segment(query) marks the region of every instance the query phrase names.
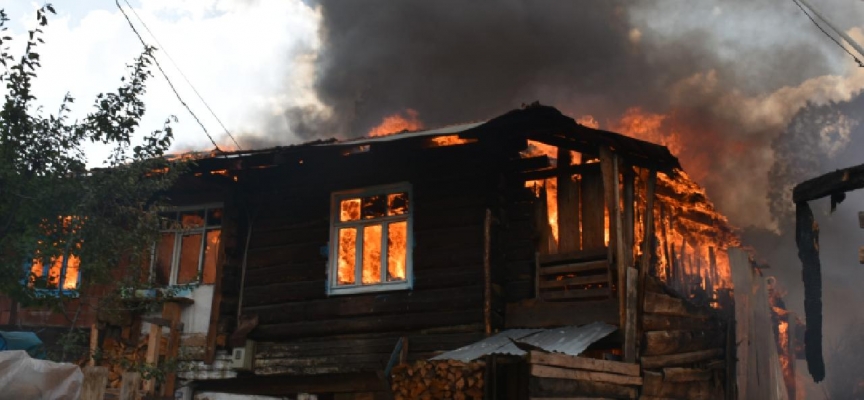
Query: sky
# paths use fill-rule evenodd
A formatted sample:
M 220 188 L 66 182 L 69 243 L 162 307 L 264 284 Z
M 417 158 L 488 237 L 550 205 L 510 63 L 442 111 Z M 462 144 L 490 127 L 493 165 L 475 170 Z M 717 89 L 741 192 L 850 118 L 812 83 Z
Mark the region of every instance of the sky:
M 317 101 L 312 89 L 314 59 L 319 47 L 318 28 L 320 13 L 300 0 L 119 0 L 133 23 L 148 43 L 159 48 L 156 57 L 183 99 L 220 146 L 231 149 L 231 140 L 226 137 L 225 130 L 194 92 L 186 77 L 233 136 L 253 137 L 263 131 L 261 123 L 273 124 L 269 116 L 281 113 L 284 107 L 313 104 Z M 58 14 L 50 17 L 44 37 L 46 42 L 39 50 L 43 66 L 34 84 L 34 90 L 45 113 L 55 113 L 67 91 L 76 99 L 71 117 L 82 117 L 89 112 L 98 93 L 116 90 L 127 66 L 144 48 L 112 0 L 56 0 L 51 3 Z M 161 129 L 166 118 L 176 115 L 174 151 L 213 149 L 212 145 L 204 131 L 174 95 L 165 79 L 155 68 L 145 98 L 147 109 L 141 133 Z M 10 18 L 8 25 L 12 34 L 11 51 L 16 57 L 23 49 L 27 30 L 35 28 L 35 10 L 44 3 L 24 0 L 0 0 L 0 5 Z M 90 166 L 99 166 L 106 150 L 91 145 L 87 150 Z M 147 30 L 135 14 L 146 24 Z

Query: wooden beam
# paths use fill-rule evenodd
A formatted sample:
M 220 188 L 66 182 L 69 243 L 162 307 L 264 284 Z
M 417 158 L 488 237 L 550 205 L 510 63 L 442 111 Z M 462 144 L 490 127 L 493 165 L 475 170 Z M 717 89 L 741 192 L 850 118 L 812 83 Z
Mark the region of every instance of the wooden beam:
M 158 368 L 160 341 L 161 343 L 162 330 L 161 326 L 155 324 L 151 324 L 148 339 L 147 350 L 145 360 L 148 366 L 154 368 Z M 150 379 L 144 382 L 144 389 L 146 393 L 150 395 L 154 394 L 155 386 L 155 379 Z
M 95 367 L 95 359 L 94 355 L 98 349 L 99 338 L 99 334 L 98 325 L 95 323 L 91 324 L 90 337 L 90 343 L 89 350 L 87 366 Z
M 648 178 L 646 184 L 646 204 L 643 228 L 643 234 L 642 253 L 639 270 L 638 289 L 636 305 L 637 311 L 636 316 L 638 328 L 635 333 L 637 337 L 641 337 L 641 334 L 644 330 L 642 325 L 644 310 L 646 291 L 646 281 L 651 263 L 654 247 L 654 206 L 657 171 L 653 169 L 648 172 Z M 636 345 L 637 349 L 641 346 Z
M 713 375 L 712 371 L 708 370 L 691 368 L 666 368 L 662 369 L 663 377 L 664 382 L 681 382 L 704 381 L 712 380 Z
M 567 170 L 572 161 L 570 151 L 559 147 L 557 157 L 558 166 L 557 185 L 557 194 L 558 226 L 559 230 L 558 241 L 558 252 L 568 252 L 580 249 L 581 243 L 581 238 L 579 232 L 578 205 L 578 181 L 574 181 L 571 175 Z
M 625 323 L 624 362 L 635 362 L 637 358 L 637 307 L 638 297 L 637 293 L 639 272 L 634 267 L 627 267 L 626 278 L 626 316 Z
M 602 372 L 631 376 L 640 376 L 640 368 L 639 364 L 595 359 L 583 357 L 573 356 L 535 351 L 531 351 L 528 355 L 528 363 L 558 367 L 576 369 L 581 369 Z
M 833 194 L 843 193 L 857 189 L 864 188 L 864 164 L 835 171 L 803 182 L 797 185 L 793 190 L 793 202 L 799 203 L 824 197 Z
M 530 375 L 542 378 L 572 379 L 596 382 L 603 382 L 624 385 L 629 385 L 638 386 L 642 384 L 642 378 L 637 376 L 627 376 L 601 372 L 579 370 L 540 365 L 530 365 Z
M 163 307 L 163 318 L 171 319 L 170 329 L 165 358 L 166 362 L 177 361 L 179 351 L 181 327 L 181 308 L 180 304 L 172 302 L 166 302 Z M 173 371 L 166 374 L 165 380 L 162 391 L 165 396 L 173 395 L 175 389 L 176 377 L 176 372 Z
M 641 364 L 644 369 L 670 367 L 672 366 L 688 364 L 708 360 L 712 358 L 717 357 L 723 354 L 723 349 L 712 349 L 678 354 L 654 356 L 645 356 L 641 358 Z
M 604 226 L 604 188 L 603 177 L 600 171 L 589 171 L 582 175 L 581 186 L 581 211 L 582 233 L 582 249 L 593 249 L 602 248 L 606 251 L 606 246 L 604 236 L 605 231 Z
M 798 256 L 802 264 L 802 276 L 804 284 L 805 306 L 805 316 L 807 323 L 807 327 L 805 335 L 805 353 L 809 371 L 816 383 L 823 380 L 825 376 L 825 366 L 822 351 L 822 297 L 821 264 L 819 257 L 819 227 L 807 202 L 798 202 L 796 206 L 796 241 L 798 249 Z
M 119 400 L 139 400 L 139 388 L 141 384 L 141 378 L 140 373 L 134 372 L 124 372 L 122 376 Z
M 82 369 L 84 377 L 81 385 L 80 400 L 103 400 L 108 381 L 108 369 L 104 367 L 89 366 Z
M 622 308 L 619 312 L 620 322 L 620 327 L 624 327 L 626 323 L 626 270 L 627 264 L 624 258 L 624 251 L 622 245 L 621 212 L 619 196 L 619 184 L 618 161 L 617 156 L 605 147 L 600 147 L 600 160 L 603 179 L 604 195 L 609 218 L 609 259 L 615 263 L 617 274 L 617 288 L 619 300 Z

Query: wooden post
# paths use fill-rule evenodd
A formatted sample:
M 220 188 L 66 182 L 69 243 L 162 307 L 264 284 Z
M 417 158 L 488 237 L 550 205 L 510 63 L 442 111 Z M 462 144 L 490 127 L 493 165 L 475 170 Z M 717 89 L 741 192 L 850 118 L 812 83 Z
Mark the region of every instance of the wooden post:
M 139 373 L 135 372 L 123 372 L 122 377 L 119 400 L 140 400 L 140 394 L 139 390 L 141 383 L 141 377 Z
M 83 370 L 84 377 L 81 389 L 80 400 L 103 400 L 108 381 L 108 371 L 106 367 L 87 366 Z
M 711 290 L 709 294 L 713 293 L 714 289 L 718 286 L 719 281 L 719 277 L 716 259 L 716 254 L 714 246 L 709 246 L 709 262 L 711 282 L 712 286 Z
M 152 323 L 151 324 L 148 338 L 147 351 L 145 360 L 149 367 L 155 368 L 158 366 L 159 356 L 159 350 L 162 333 L 162 327 L 156 324 Z M 144 384 L 144 390 L 149 394 L 154 394 L 155 386 L 155 379 L 149 379 Z
M 636 362 L 636 354 L 637 348 L 636 344 L 637 334 L 637 293 L 639 273 L 634 267 L 627 267 L 626 278 L 626 308 L 624 329 L 625 331 L 624 356 L 624 361 L 630 363 Z
M 656 180 L 656 170 L 652 168 L 649 173 L 646 185 L 646 204 L 643 230 L 642 256 L 640 263 L 638 285 L 638 295 L 636 320 L 638 321 L 642 319 L 645 297 L 645 288 L 648 270 L 651 264 L 651 257 L 654 248 L 653 244 L 654 234 L 654 203 Z M 641 333 L 641 325 L 634 335 Z M 638 347 L 634 345 L 634 351 Z
M 623 228 L 624 248 L 629 255 L 629 259 L 633 260 L 635 235 L 635 223 L 636 213 L 634 209 L 635 191 L 635 174 L 632 166 L 624 166 L 622 174 L 623 176 Z
M 618 290 L 621 309 L 619 314 L 620 318 L 620 327 L 626 327 L 626 269 L 630 264 L 625 258 L 625 252 L 623 247 L 622 220 L 619 192 L 619 175 L 617 155 L 611 152 L 608 148 L 600 147 L 601 168 L 604 181 L 604 188 L 609 216 L 609 234 L 610 242 L 609 251 L 615 261 L 618 278 Z
M 558 252 L 563 253 L 579 250 L 581 239 L 579 233 L 578 206 L 578 183 L 573 181 L 572 176 L 568 169 L 571 163 L 571 155 L 569 149 L 559 148 L 557 155 L 558 168 L 557 183 L 558 237 Z
M 163 317 L 171 321 L 170 329 L 170 333 L 165 356 L 166 361 L 171 360 L 176 361 L 179 353 L 180 335 L 182 329 L 182 325 L 180 321 L 181 315 L 181 307 L 179 303 L 175 302 L 166 302 L 163 307 Z M 171 372 L 166 375 L 165 383 L 163 389 L 163 395 L 168 396 L 174 396 L 176 377 L 176 372 Z
M 99 337 L 98 325 L 94 323 L 91 325 L 90 336 L 90 342 L 88 358 L 89 357 L 87 364 L 89 366 L 95 366 L 96 361 L 94 355 L 98 349 Z
M 661 230 L 660 234 L 662 235 L 664 244 L 663 248 L 661 249 L 664 253 L 664 258 L 666 262 L 666 277 L 667 283 L 671 285 L 674 280 L 674 272 L 673 265 L 669 248 L 669 238 L 667 233 L 666 222 L 667 224 L 666 206 L 661 202 L 659 206 L 660 212 L 660 224 Z
M 605 246 L 604 235 L 604 181 L 600 171 L 587 171 L 582 175 L 581 186 L 581 216 L 582 230 L 581 234 L 582 240 L 582 249 L 588 250 L 598 249 Z
M 484 269 L 484 321 L 485 333 L 488 337 L 492 333 L 491 312 L 491 226 L 491 218 L 492 220 L 491 210 L 487 209 L 486 210 L 484 225 L 484 251 L 483 255 Z

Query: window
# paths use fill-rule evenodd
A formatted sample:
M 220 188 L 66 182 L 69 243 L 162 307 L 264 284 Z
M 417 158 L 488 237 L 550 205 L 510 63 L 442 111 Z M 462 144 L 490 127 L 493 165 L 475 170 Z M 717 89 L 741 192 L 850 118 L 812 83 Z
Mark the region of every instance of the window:
M 412 281 L 411 259 L 412 225 L 410 198 L 410 186 L 406 184 L 397 184 L 364 189 L 334 193 L 332 197 L 332 218 L 329 285 L 330 293 L 335 294 L 404 289 L 410 289 Z
M 160 214 L 161 231 L 159 239 L 154 246 L 151 269 L 153 282 L 157 285 L 181 285 L 201 282 L 205 284 L 215 283 L 215 270 L 221 237 L 221 226 L 223 210 L 221 205 L 205 206 L 177 208 Z
M 46 269 L 43 264 L 43 259 L 35 258 L 30 266 L 30 278 L 29 283 L 30 287 L 37 289 L 53 290 L 60 289 L 64 291 L 73 291 L 78 288 L 79 278 L 79 271 L 80 261 L 78 257 L 74 255 L 70 255 L 69 260 L 64 269 L 63 256 L 55 257 L 49 259 L 50 267 Z

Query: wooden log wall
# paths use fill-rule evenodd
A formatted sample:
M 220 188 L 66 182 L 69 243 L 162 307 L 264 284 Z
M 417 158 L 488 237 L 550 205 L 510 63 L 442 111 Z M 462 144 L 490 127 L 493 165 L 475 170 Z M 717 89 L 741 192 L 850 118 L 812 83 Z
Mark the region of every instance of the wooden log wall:
M 705 307 L 697 307 L 665 290 L 664 284 L 654 277 L 646 278 L 642 320 L 641 353 L 640 361 L 643 372 L 642 398 L 715 399 L 724 399 L 727 379 L 727 324 L 715 310 Z
M 600 398 L 633 399 L 637 398 L 638 390 L 643 383 L 643 379 L 640 375 L 640 368 L 638 364 L 602 360 L 536 351 L 531 351 L 527 357 L 530 374 L 529 389 L 531 398 Z
M 295 160 L 283 160 L 282 166 L 256 172 L 248 200 L 254 213 L 243 297 L 243 314 L 258 316 L 259 323 L 249 336 L 261 343 L 256 354 L 256 374 L 336 373 L 359 370 L 382 370 L 399 336 L 409 336 L 408 358 L 422 358 L 438 351 L 454 349 L 482 338 L 484 326 L 484 219 L 488 208 L 498 220 L 503 211 L 498 208 L 500 172 L 519 169 L 522 160 L 501 153 L 502 146 L 478 144 L 425 148 L 415 141 L 375 144 L 367 152 L 344 156 L 331 149 L 306 154 Z M 331 192 L 409 181 L 412 189 L 414 289 L 399 291 L 327 296 L 327 249 L 330 229 Z M 494 328 L 500 327 L 503 304 L 499 297 L 500 290 L 493 290 Z M 528 247 L 504 249 L 504 257 L 519 259 L 519 252 L 530 254 Z M 493 284 L 500 285 L 499 264 L 503 258 L 493 257 Z M 521 216 L 516 202 L 511 223 L 519 226 Z M 359 347 L 345 348 L 345 343 L 355 343 Z

